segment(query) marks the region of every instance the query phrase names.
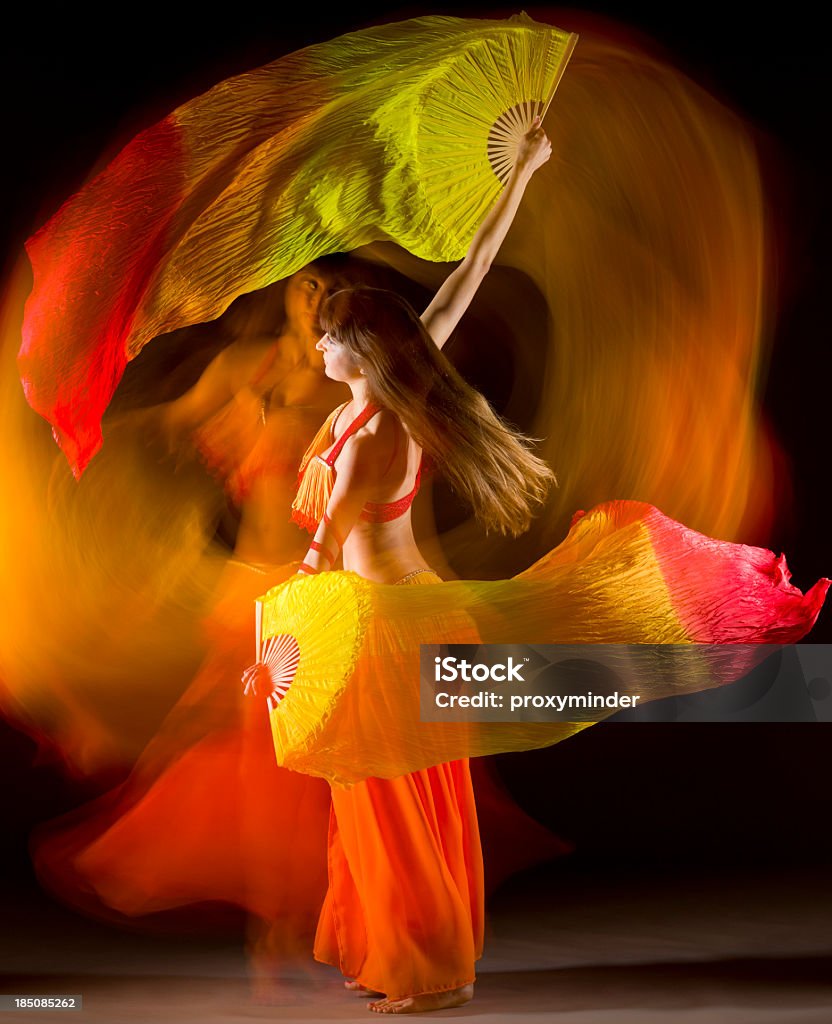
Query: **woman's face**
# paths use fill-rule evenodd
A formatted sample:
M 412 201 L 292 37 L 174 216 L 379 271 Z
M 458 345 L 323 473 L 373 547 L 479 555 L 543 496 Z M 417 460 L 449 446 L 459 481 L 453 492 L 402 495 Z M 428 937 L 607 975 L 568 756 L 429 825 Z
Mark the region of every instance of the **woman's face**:
M 287 280 L 285 292 L 284 303 L 287 325 L 301 332 L 319 335 L 321 330 L 318 318 L 320 305 L 335 283 L 333 276 L 310 265 L 297 272 Z
M 335 381 L 348 382 L 361 378 L 360 367 L 358 362 L 349 350 L 339 341 L 328 333 L 324 333 L 315 346 L 323 355 L 326 375 Z

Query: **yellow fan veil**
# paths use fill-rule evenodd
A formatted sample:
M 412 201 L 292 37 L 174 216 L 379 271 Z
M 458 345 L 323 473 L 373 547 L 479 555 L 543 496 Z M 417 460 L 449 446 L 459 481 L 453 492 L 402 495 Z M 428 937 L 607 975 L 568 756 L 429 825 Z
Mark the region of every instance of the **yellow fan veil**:
M 560 486 L 528 535 L 510 545 L 466 525 L 423 549 L 432 565 L 449 559 L 455 575 L 482 577 L 516 574 L 566 533 L 572 513 L 616 495 L 643 499 L 710 536 L 762 542 L 773 514 L 772 465 L 787 469 L 768 428 L 763 428 L 757 396 L 773 314 L 764 256 L 770 244 L 754 142 L 741 120 L 670 65 L 625 44 L 584 30 L 546 121 L 557 154 L 533 178 L 505 244 L 448 353 L 456 359 L 469 344 L 478 365 L 495 359 L 494 338 L 512 351 L 502 414 L 542 441 L 541 450 L 557 472 Z M 59 751 L 67 769 L 84 776 L 132 763 L 179 695 L 205 649 L 199 624 L 228 554 L 209 541 L 224 497 L 202 477 L 162 461 L 142 437 L 114 431 L 78 487 L 42 421 L 25 405 L 13 359 L 32 277 L 22 259 L 3 295 L 2 433 L 7 447 L 0 467 L 4 618 L 0 654 L 4 708 L 44 744 Z M 185 365 L 213 329 L 242 331 L 239 305 L 219 322 L 158 339 L 127 369 L 144 405 L 172 396 L 156 383 L 171 380 L 170 361 Z M 314 104 L 305 51 L 243 78 L 253 105 L 233 112 L 247 132 L 257 120 L 268 97 L 283 89 L 288 102 Z M 378 255 L 428 292 L 436 289 L 449 270 L 384 242 Z M 230 217 L 225 262 L 209 262 L 206 287 L 239 280 L 234 218 Z M 312 149 L 281 166 L 310 182 L 322 168 Z M 223 244 L 221 209 L 209 202 L 205 216 L 216 218 L 205 238 Z M 99 262 L 100 286 L 118 279 L 125 264 Z M 219 87 L 193 104 L 228 103 L 228 89 Z M 180 303 L 201 300 L 178 276 Z M 66 337 L 48 320 L 49 335 L 59 349 Z M 204 184 L 208 166 L 196 159 L 190 167 Z M 67 266 L 59 232 L 53 263 Z M 788 486 L 779 490 L 778 509 L 787 515 Z M 85 191 L 72 201 L 93 208 L 95 196 Z M 61 307 L 84 301 L 83 294 L 61 296 Z M 570 642 L 583 638 L 586 623 L 576 623 Z M 284 140 L 297 147 L 302 133 L 290 132 Z M 152 374 L 155 351 L 168 357 Z M 273 189 L 296 188 L 277 177 Z M 394 29 L 373 29 L 377 40 Z
M 282 583 L 261 598 L 262 636 L 291 637 L 299 658 L 283 698 L 269 713 L 278 764 L 346 786 L 368 777 L 390 778 L 454 759 L 552 745 L 586 728 L 587 722 L 528 722 L 422 721 L 420 714 L 420 644 L 553 644 L 579 642 L 602 644 L 708 644 L 716 646 L 716 656 L 691 659 L 678 673 L 661 654 L 637 685 L 642 702 L 697 691 L 734 681 L 751 669 L 763 642 L 795 642 L 810 628 L 825 598 L 830 580 L 821 580 L 805 595 L 789 583 L 785 561 L 767 550 L 713 540 L 672 521 L 648 504 L 610 501 L 577 518 L 564 542 L 512 580 L 453 581 L 418 587 L 376 584 L 349 572 L 327 572 Z
M 481 578 L 516 574 L 566 533 L 571 513 L 613 496 L 640 497 L 711 536 L 764 544 L 773 509 L 772 465 L 787 471 L 768 428 L 763 427 L 757 395 L 774 310 L 764 256 L 771 246 L 754 141 L 741 120 L 673 67 L 631 46 L 584 29 L 545 124 L 556 154 L 534 177 L 499 257 L 449 352 L 457 360 L 469 344 L 477 366 L 494 360 L 496 343 L 513 355 L 501 411 L 542 443 L 561 485 L 529 534 L 509 546 L 472 528 L 442 537 L 442 548 L 458 576 Z M 23 260 L 3 299 L 2 433 L 6 444 L 0 474 L 5 497 L 0 508 L 4 603 L 0 665 L 3 711 L 38 741 L 42 758 L 60 758 L 62 770 L 105 785 L 109 772 L 130 769 L 192 677 L 207 645 L 199 627 L 228 555 L 210 541 L 221 492 L 145 449 L 145 438 L 110 435 L 78 487 L 43 423 L 25 403 L 14 367 L 24 301 L 32 283 Z M 170 382 L 169 365 L 195 359 L 209 331 L 227 330 L 242 303 L 220 322 L 155 340 L 129 368 L 131 386 L 145 372 L 141 404 L 152 405 L 179 392 L 153 389 L 154 357 L 157 381 Z M 277 162 L 267 196 L 290 194 L 301 214 L 317 201 L 336 212 L 341 192 L 307 194 L 279 176 L 298 173 L 312 191 L 320 152 L 302 148 L 303 125 L 285 130 L 285 162 Z M 97 288 L 116 282 L 136 291 L 143 315 L 156 313 L 124 262 L 101 262 L 97 234 L 89 234 L 94 287 L 56 294 L 49 315 L 79 301 L 79 336 L 86 339 Z M 323 80 L 306 77 L 308 52 L 290 57 L 280 86 L 290 104 L 307 104 L 302 122 L 327 134 L 342 100 L 327 94 L 320 120 L 316 112 Z M 227 265 L 208 261 L 206 281 L 193 290 L 183 277 L 168 280 L 184 317 L 199 316 L 204 288 L 240 287 L 242 244 L 231 215 Z M 188 164 L 200 183 L 188 203 L 208 196 L 204 240 L 222 251 L 222 212 L 253 218 L 257 211 L 212 188 L 208 165 L 192 152 Z M 196 721 L 224 719 L 223 707 L 199 698 L 161 739 L 171 763 L 191 749 Z M 433 292 L 450 268 L 426 263 L 388 242 L 377 246 L 406 276 Z M 257 72 L 245 77 L 253 109 L 222 107 L 222 88 L 193 102 L 214 103 L 252 127 L 275 92 Z M 557 609 L 570 643 L 593 638 L 594 615 L 571 616 L 566 594 Z M 233 601 L 250 652 L 253 597 L 263 585 Z M 633 591 L 617 590 L 623 611 L 637 605 L 639 576 L 632 576 Z M 777 515 L 788 514 L 791 488 L 777 487 Z M 161 243 L 176 242 L 176 220 L 156 234 Z M 578 580 L 587 547 L 570 547 Z M 69 270 L 68 250 L 57 248 L 54 265 Z M 58 347 L 70 337 L 45 318 Z M 212 645 L 228 614 L 209 623 Z M 156 852 L 160 856 L 168 834 L 160 828 Z M 233 832 L 214 821 L 214 834 Z M 329 215 L 315 231 L 330 230 Z M 346 77 L 361 71 L 344 63 Z
M 497 197 L 523 132 L 549 102 L 576 41 L 571 34 L 520 16 L 504 21 L 427 17 L 367 29 L 307 48 L 214 87 L 137 136 L 102 173 L 69 200 L 26 244 L 36 278 L 26 311 L 19 364 L 28 402 L 49 421 L 78 477 L 101 444 L 100 419 L 127 365 L 153 337 L 219 316 L 236 297 L 286 277 L 319 255 L 389 239 L 426 260 L 456 260 L 463 256 L 480 221 Z

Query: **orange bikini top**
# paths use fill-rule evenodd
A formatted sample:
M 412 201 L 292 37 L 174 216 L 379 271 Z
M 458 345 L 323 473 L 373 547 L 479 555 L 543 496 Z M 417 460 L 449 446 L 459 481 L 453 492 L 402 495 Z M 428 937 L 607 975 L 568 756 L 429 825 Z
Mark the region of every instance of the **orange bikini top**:
M 344 403 L 330 415 L 308 448 L 301 462 L 298 478 L 298 491 L 292 506 L 291 520 L 314 534 L 325 513 L 334 482 L 335 472 L 334 464 L 346 441 L 381 410 L 381 406 L 369 403 L 348 426 L 325 459 L 320 453 L 332 444 L 332 434 L 335 422 L 348 403 Z M 422 466 L 420 462 L 413 489 L 406 495 L 389 503 L 366 502 L 360 514 L 360 520 L 368 522 L 388 522 L 400 517 L 409 509 L 420 487 Z

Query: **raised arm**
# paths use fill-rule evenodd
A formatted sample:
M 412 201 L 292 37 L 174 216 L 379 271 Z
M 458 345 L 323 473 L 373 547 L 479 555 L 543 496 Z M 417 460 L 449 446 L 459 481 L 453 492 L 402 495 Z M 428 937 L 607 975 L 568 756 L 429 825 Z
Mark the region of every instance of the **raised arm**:
M 462 262 L 447 278 L 420 319 L 439 348 L 443 347 L 471 302 L 480 284 L 490 268 L 514 218 L 531 175 L 551 156 L 551 143 L 540 125 L 540 119 L 536 118 L 520 146 L 517 160 L 510 177 L 496 203 L 483 220 L 474 237 L 468 252 Z

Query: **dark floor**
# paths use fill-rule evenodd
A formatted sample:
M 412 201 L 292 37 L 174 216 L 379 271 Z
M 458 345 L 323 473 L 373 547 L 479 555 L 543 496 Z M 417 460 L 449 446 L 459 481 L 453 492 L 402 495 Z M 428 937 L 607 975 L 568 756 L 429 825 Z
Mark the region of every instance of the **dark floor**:
M 475 999 L 466 1006 L 430 1015 L 434 1018 L 475 1018 L 481 1022 L 550 1021 L 567 1024 L 826 1024 L 832 1023 L 832 872 L 823 867 L 795 869 L 639 871 L 619 876 L 556 862 L 505 885 L 492 904 L 485 956 L 479 965 Z M 68 1018 L 113 1023 L 154 1020 L 168 1022 L 349 1021 L 368 1020 L 367 998 L 344 991 L 337 971 L 311 961 L 285 969 L 267 1003 L 256 1001 L 239 939 L 162 938 L 118 931 L 77 917 L 37 892 L 18 888 L 4 896 L 0 956 L 0 993 L 19 995 L 81 994 L 84 1008 Z M 0 1013 L 0 1022 L 67 1019 L 58 1011 L 9 1011 Z

